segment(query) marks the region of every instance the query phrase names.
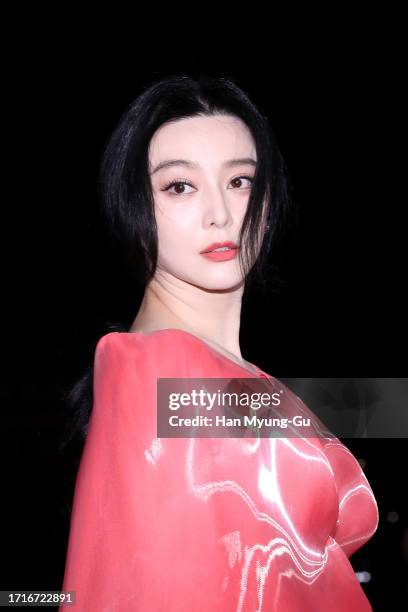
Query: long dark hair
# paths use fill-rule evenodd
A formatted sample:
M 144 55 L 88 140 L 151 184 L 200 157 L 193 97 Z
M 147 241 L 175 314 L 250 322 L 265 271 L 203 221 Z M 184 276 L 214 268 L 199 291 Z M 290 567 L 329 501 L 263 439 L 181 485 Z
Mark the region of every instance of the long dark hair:
M 241 119 L 250 130 L 256 146 L 257 166 L 239 238 L 240 247 L 239 261 L 245 280 L 244 297 L 256 287 L 258 291 L 264 291 L 269 269 L 273 269 L 273 251 L 284 234 L 293 210 L 292 187 L 286 166 L 267 118 L 238 86 L 231 77 L 201 75 L 197 78 L 182 74 L 162 79 L 149 85 L 126 109 L 113 133 L 106 143 L 100 162 L 100 173 L 98 177 L 98 195 L 103 222 L 113 242 L 123 249 L 132 277 L 139 288 L 145 288 L 155 273 L 158 249 L 153 196 L 149 173 L 148 147 L 153 135 L 163 124 L 195 116 L 232 115 Z M 93 365 L 89 364 L 83 376 L 66 392 L 66 400 L 70 413 L 67 426 L 60 445 L 60 451 L 64 452 L 69 444 L 75 441 L 79 454 L 86 437 L 93 399 Z M 269 227 L 262 237 L 261 250 L 256 258 L 256 251 L 261 227 L 266 223 Z M 128 331 L 125 324 L 119 323 L 110 327 L 110 331 Z

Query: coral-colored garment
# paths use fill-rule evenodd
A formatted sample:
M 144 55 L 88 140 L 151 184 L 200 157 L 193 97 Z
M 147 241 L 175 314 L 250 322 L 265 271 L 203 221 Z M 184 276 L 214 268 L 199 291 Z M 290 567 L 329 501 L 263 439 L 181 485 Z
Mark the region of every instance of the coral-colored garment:
M 357 460 L 337 438 L 156 438 L 156 378 L 201 378 L 254 377 L 251 373 L 185 330 L 163 329 L 150 334 L 111 332 L 99 339 L 95 353 L 93 409 L 75 488 L 63 589 L 76 591 L 76 607 L 61 606 L 60 610 L 84 612 L 139 611 L 147 612 L 254 611 L 293 612 L 360 612 L 373 610 L 347 558 L 373 535 L 378 525 L 378 512 L 374 495 Z M 259 375 L 284 387 L 287 401 L 312 413 L 291 390 L 257 368 Z

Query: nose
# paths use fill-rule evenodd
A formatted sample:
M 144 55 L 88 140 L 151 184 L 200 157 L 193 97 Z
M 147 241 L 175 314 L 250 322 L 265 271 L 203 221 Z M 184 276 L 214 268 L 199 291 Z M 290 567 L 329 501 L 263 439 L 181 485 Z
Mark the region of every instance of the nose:
M 227 194 L 219 187 L 215 186 L 207 188 L 204 197 L 203 209 L 204 219 L 204 223 L 206 227 L 214 224 L 219 227 L 224 227 L 224 226 L 232 223 L 233 218 L 231 209 Z

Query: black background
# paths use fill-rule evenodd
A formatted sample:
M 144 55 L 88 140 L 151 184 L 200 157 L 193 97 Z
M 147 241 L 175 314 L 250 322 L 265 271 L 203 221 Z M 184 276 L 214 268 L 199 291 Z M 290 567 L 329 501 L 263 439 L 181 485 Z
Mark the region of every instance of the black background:
M 406 373 L 405 235 L 406 231 L 402 178 L 404 152 L 401 56 L 396 19 L 373 28 L 349 24 L 336 38 L 328 27 L 318 40 L 311 35 L 300 41 L 291 30 L 276 44 L 277 24 L 250 41 L 245 15 L 236 13 L 222 32 L 209 29 L 196 39 L 192 23 L 176 17 L 167 24 L 172 30 L 159 35 L 154 25 L 139 23 L 132 35 L 112 38 L 113 24 L 106 34 L 93 38 L 97 25 L 60 30 L 60 20 L 51 28 L 17 28 L 4 60 L 3 81 L 4 192 L 3 197 L 3 381 L 1 386 L 3 471 L 3 556 L 6 562 L 1 579 L 1 590 L 61 589 L 69 525 L 64 503 L 71 493 L 71 466 L 57 455 L 56 446 L 65 416 L 59 393 L 82 373 L 92 356 L 94 341 L 105 332 L 107 321 L 133 321 L 139 301 L 119 254 L 110 249 L 97 215 L 96 175 L 103 146 L 127 105 L 154 80 L 181 72 L 231 75 L 268 117 L 290 171 L 300 212 L 300 228 L 281 256 L 279 281 L 265 300 L 255 302 L 242 313 L 241 346 L 244 357 L 276 377 L 400 377 Z M 370 571 L 371 581 L 363 586 L 375 610 L 403 610 L 407 601 L 407 561 L 403 559 L 402 536 L 407 527 L 406 476 L 406 439 L 345 440 L 356 456 L 365 460 L 365 472 L 378 502 L 381 523 L 374 537 L 350 559 L 356 571 Z M 155 35 L 142 42 L 140 32 L 146 27 Z M 393 524 L 386 519 L 389 511 L 398 512 L 399 520 Z M 392 34 L 386 45 L 383 34 Z

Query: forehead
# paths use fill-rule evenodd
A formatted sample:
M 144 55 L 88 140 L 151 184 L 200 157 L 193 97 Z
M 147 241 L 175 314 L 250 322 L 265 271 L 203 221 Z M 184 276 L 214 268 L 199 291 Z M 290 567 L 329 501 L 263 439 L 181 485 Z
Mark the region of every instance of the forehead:
M 215 161 L 241 156 L 245 157 L 252 156 L 256 159 L 256 151 L 255 144 L 250 131 L 244 122 L 237 117 L 217 115 L 209 117 L 192 117 L 165 124 L 158 129 L 151 139 L 149 150 L 149 158 L 150 166 L 153 167 L 162 160 L 177 157 L 184 157 L 194 161 L 210 158 Z

